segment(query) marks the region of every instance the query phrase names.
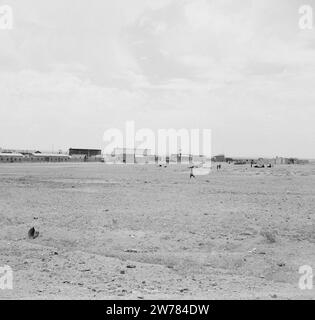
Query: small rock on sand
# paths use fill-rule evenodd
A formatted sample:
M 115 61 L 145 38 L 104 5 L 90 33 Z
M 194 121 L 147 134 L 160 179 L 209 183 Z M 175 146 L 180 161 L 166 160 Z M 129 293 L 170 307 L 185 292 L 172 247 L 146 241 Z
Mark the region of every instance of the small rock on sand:
M 135 249 L 127 249 L 125 250 L 124 251 L 124 252 L 131 253 L 135 253 L 139 252 Z
M 34 229 L 36 228 L 32 227 L 33 228 L 29 229 L 28 234 L 28 238 L 30 239 L 34 239 L 38 237 L 39 236 L 39 232 Z

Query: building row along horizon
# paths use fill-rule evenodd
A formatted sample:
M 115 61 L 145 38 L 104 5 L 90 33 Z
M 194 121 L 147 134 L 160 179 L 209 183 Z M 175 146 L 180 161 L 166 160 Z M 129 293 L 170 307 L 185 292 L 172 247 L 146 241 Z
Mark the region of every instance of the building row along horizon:
M 55 152 L 46 152 L 35 150 L 25 150 L 3 149 L 0 148 L 0 162 L 4 163 L 21 162 L 101 162 L 111 164 L 156 164 L 160 163 L 173 164 L 200 164 L 207 163 L 211 161 L 216 162 L 222 162 L 233 163 L 238 165 L 255 163 L 256 164 L 270 164 L 274 165 L 287 164 L 305 164 L 310 161 L 305 159 L 279 157 L 271 158 L 239 158 L 226 157 L 223 154 L 212 157 L 207 157 L 203 155 L 193 155 L 178 153 L 167 156 L 163 156 L 151 154 L 151 150 L 138 148 L 134 149 L 122 148 L 115 148 L 111 154 L 103 154 L 101 149 L 93 149 L 71 148 L 66 153 L 61 151 Z

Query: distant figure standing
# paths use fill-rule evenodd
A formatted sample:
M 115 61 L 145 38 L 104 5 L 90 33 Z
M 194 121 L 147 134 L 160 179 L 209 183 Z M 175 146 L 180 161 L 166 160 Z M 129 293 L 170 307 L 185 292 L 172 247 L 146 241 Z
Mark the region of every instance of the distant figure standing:
M 191 167 L 190 168 L 190 179 L 193 178 L 195 178 L 195 174 L 194 176 L 193 171 L 194 166 L 193 166 Z

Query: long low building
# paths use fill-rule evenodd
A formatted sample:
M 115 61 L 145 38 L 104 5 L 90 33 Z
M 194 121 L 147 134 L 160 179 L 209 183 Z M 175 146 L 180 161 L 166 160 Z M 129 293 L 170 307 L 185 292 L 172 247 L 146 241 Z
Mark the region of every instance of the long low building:
M 10 162 L 8 163 L 16 162 L 20 162 L 24 160 L 25 158 L 25 156 L 23 154 L 19 153 L 0 153 L 0 162 Z
M 71 157 L 69 155 L 61 154 L 36 153 L 35 153 L 24 155 L 20 153 L 0 153 L 0 162 L 4 163 L 21 162 L 62 162 L 69 161 Z
M 52 162 L 62 162 L 69 161 L 71 157 L 68 155 L 62 154 L 58 154 L 40 153 L 34 153 L 25 158 L 28 161 L 33 161 Z

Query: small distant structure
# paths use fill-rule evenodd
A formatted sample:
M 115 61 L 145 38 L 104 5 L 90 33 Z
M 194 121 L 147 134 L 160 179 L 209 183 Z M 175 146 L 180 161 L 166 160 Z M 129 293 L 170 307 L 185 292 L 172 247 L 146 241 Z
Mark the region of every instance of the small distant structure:
M 198 155 L 186 154 L 178 153 L 176 154 L 171 154 L 171 157 L 170 155 L 169 160 L 170 164 L 202 164 L 206 162 L 207 160 L 207 158 L 203 155 Z
M 289 159 L 288 158 L 280 157 L 277 156 L 274 161 L 275 161 L 275 164 L 278 165 L 287 164 L 289 163 Z
M 169 161 L 170 163 L 183 164 L 188 164 L 192 163 L 193 157 L 191 154 L 185 154 L 180 153 L 176 154 L 171 154 L 170 158 L 169 156 Z
M 112 153 L 111 156 L 112 160 L 110 161 L 114 163 L 132 164 L 136 163 L 143 164 L 148 163 L 149 159 L 148 157 L 151 156 L 151 150 L 149 149 L 133 148 L 115 148 Z M 108 156 L 106 156 L 107 160 Z
M 149 164 L 157 164 L 158 162 L 158 156 L 154 155 L 148 155 L 144 158 L 146 158 L 146 163 Z
M 193 156 L 190 154 L 181 154 L 179 159 L 179 163 L 182 164 L 191 164 L 193 159 Z
M 278 165 L 289 164 L 306 164 L 310 163 L 310 161 L 306 159 L 301 159 L 290 157 L 292 158 L 278 157 L 278 156 L 274 159 L 274 163 Z
M 225 155 L 223 154 L 219 154 L 221 155 L 217 155 L 212 158 L 212 161 L 217 162 L 225 162 L 226 160 Z
M 235 165 L 242 165 L 251 164 L 255 164 L 259 161 L 258 160 L 257 158 L 247 158 L 237 157 L 233 157 L 233 161 Z
M 271 166 L 275 164 L 275 163 L 274 159 L 270 158 L 260 158 L 255 162 L 253 162 L 253 164 L 257 164 L 259 166 Z
M 298 159 L 298 164 L 309 164 L 310 162 L 310 160 L 306 159 Z
M 135 155 L 135 163 L 140 164 L 146 164 L 148 163 L 147 160 L 146 156 L 142 155 Z
M 102 150 L 98 149 L 88 149 L 74 148 L 70 148 L 69 151 L 69 156 L 71 156 L 71 160 L 81 162 L 79 161 L 88 162 L 100 162 L 104 161 L 102 154 Z
M 102 153 L 103 152 L 99 149 L 84 149 L 70 148 L 69 150 L 69 154 L 70 156 L 75 155 L 86 155 L 87 157 L 91 157 L 101 155 Z
M 244 165 L 248 163 L 246 160 L 242 159 L 238 159 L 234 161 L 234 164 L 237 165 Z

